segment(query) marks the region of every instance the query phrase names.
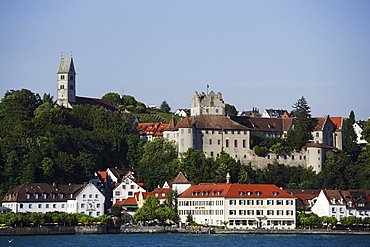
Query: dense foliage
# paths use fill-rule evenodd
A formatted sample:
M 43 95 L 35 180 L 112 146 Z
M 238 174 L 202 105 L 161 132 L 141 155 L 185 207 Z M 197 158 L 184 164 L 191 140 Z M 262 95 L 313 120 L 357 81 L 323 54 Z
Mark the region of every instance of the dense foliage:
M 49 183 L 56 182 L 62 184 L 71 183 L 81 183 L 91 178 L 94 171 L 105 170 L 109 167 L 123 167 L 136 164 L 140 157 L 141 142 L 134 126 L 134 119 L 132 115 L 109 111 L 102 107 L 87 105 L 77 105 L 70 109 L 54 105 L 50 96 L 44 95 L 43 100 L 39 95 L 25 89 L 7 92 L 0 103 L 0 170 L 0 189 L 4 192 L 25 182 L 44 182 Z
M 10 212 L 6 214 L 0 214 L 0 224 L 4 224 L 10 226 L 16 227 L 39 226 L 43 225 L 46 226 L 51 225 L 74 226 L 81 224 L 84 225 L 93 223 L 96 224 L 107 224 L 111 223 L 111 219 L 108 215 L 103 215 L 95 218 L 91 216 L 81 213 L 72 213 L 58 212 L 36 213 L 16 213 Z

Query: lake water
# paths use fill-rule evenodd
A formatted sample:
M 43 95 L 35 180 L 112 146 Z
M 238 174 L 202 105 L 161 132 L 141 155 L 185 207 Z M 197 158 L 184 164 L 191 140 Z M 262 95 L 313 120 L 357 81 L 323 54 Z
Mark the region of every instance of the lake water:
M 103 235 L 88 235 L 28 236 L 0 237 L 0 246 L 11 246 L 28 247 L 32 246 L 39 247 L 60 247 L 79 246 L 83 247 L 106 246 L 112 246 L 116 247 L 125 246 L 208 246 L 218 246 L 222 247 L 233 246 L 302 246 L 323 246 L 327 247 L 334 246 L 336 247 L 341 246 L 345 247 L 350 246 L 370 246 L 370 235 L 249 235 L 221 235 L 213 234 L 209 235 L 203 234 L 105 234 Z M 13 240 L 10 244 L 8 240 Z

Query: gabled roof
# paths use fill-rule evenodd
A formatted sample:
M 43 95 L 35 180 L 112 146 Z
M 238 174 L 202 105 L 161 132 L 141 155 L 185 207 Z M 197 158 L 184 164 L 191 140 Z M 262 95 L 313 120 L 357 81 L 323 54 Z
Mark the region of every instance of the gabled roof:
M 184 174 L 181 172 L 179 172 L 179 173 L 175 179 L 172 183 L 173 184 L 191 184 Z
M 330 204 L 345 204 L 344 198 L 342 196 L 339 190 L 323 190 L 323 192 L 327 199 Z
M 343 117 L 330 117 L 330 119 L 333 123 L 334 124 L 336 129 L 335 131 L 338 132 L 342 131 L 343 127 Z
M 107 172 L 105 171 L 100 171 L 96 172 L 96 174 L 101 182 L 106 183 L 107 181 Z
M 6 194 L 3 201 L 10 202 L 25 202 L 23 201 L 32 202 L 39 202 L 56 201 L 54 202 L 60 201 L 64 201 L 77 198 L 76 197 L 79 193 L 87 184 L 71 185 L 58 185 L 54 183 L 52 185 L 44 183 L 27 183 L 17 187 Z M 43 198 L 42 194 L 46 194 L 49 195 L 45 198 Z M 55 194 L 54 198 L 51 197 L 50 194 Z M 63 195 L 62 199 L 57 195 Z M 37 194 L 37 197 L 34 195 Z
M 155 136 L 163 136 L 163 131 L 167 128 L 169 124 L 163 123 L 138 123 L 137 129 L 138 129 L 141 136 L 146 136 L 150 135 Z
M 324 117 L 313 117 L 311 118 L 313 127 L 313 131 L 322 131 L 324 128 L 324 126 L 326 122 L 326 118 Z

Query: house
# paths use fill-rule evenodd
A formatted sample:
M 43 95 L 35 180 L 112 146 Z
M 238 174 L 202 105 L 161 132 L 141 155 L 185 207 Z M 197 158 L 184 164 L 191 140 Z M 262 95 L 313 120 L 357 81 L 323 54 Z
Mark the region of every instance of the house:
M 56 103 L 59 105 L 64 106 L 68 108 L 72 108 L 74 104 L 75 105 L 87 104 L 91 105 L 95 105 L 104 107 L 109 110 L 116 111 L 118 110 L 107 100 L 92 98 L 82 97 L 76 96 L 76 72 L 74 66 L 73 58 L 71 57 L 64 58 L 62 57 L 60 61 L 59 68 L 57 74 L 57 86 L 58 84 L 57 93 L 57 99 Z
M 82 213 L 96 217 L 105 214 L 105 197 L 93 183 L 89 183 L 76 185 L 58 185 L 54 183 L 51 185 L 44 183 L 28 183 L 28 182 L 8 192 L 3 199 L 3 206 L 10 208 L 14 212 L 39 212 L 43 213 L 57 211 L 69 213 Z
M 365 121 L 356 121 L 353 125 L 354 130 L 357 136 L 357 144 L 361 147 L 365 147 L 369 144 L 368 143 L 364 138 L 362 135 L 362 133 L 364 126 Z
M 174 114 L 174 115 L 178 115 L 184 117 L 190 116 L 190 110 L 188 109 L 178 109 Z
M 265 109 L 262 115 L 263 118 L 289 118 L 289 114 L 287 110 L 279 109 Z
M 336 217 L 339 222 L 342 217 L 353 216 L 364 218 L 370 216 L 370 204 L 368 198 L 368 191 L 360 190 L 321 190 L 316 202 L 312 207 L 312 212 L 318 214 L 319 217 L 326 216 L 332 216 Z
M 140 138 L 142 140 L 145 142 L 153 141 L 154 138 L 159 137 L 163 137 L 163 132 L 168 126 L 168 124 L 164 123 L 138 123 L 137 128 L 139 132 Z
M 123 201 L 130 197 L 134 197 L 135 193 L 140 192 L 146 192 L 146 191 L 142 186 L 144 185 L 141 183 L 137 183 L 132 179 L 127 177 L 122 180 L 122 181 L 118 186 L 113 189 L 113 197 L 112 199 L 114 204 L 115 204 L 120 201 Z
M 229 228 L 242 229 L 253 229 L 257 228 L 278 229 L 294 229 L 296 226 L 296 198 L 285 191 L 274 185 L 268 184 L 231 184 L 227 183 L 221 184 L 204 183 L 197 185 L 193 185 L 183 192 L 178 198 L 178 210 L 181 222 L 185 223 L 188 216 L 191 216 L 196 223 L 222 226 L 226 221 Z

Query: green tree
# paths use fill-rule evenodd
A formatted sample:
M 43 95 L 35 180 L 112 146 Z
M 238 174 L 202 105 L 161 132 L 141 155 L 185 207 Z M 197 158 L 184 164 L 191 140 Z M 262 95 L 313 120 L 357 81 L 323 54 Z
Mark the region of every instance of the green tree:
M 319 181 L 323 181 L 322 182 L 321 188 L 334 189 L 348 189 L 348 183 L 346 177 L 349 174 L 346 174 L 346 167 L 352 162 L 350 158 L 344 152 L 337 154 L 331 152 L 327 152 L 323 170 L 318 175 Z
M 117 107 L 121 105 L 122 105 L 123 101 L 121 97 L 118 93 L 108 92 L 110 93 L 106 93 L 103 97 L 102 95 L 102 99 L 107 100 L 112 103 L 113 106 Z
M 177 149 L 174 143 L 169 141 L 162 137 L 157 137 L 152 141 L 145 144 L 143 148 L 143 152 L 141 160 L 139 162 L 138 173 L 138 177 L 139 181 L 143 182 L 148 190 L 152 190 L 158 186 L 156 185 L 162 184 L 169 179 L 171 179 L 176 176 L 175 169 L 172 168 L 177 159 L 178 155 Z M 172 174 L 169 172 L 172 171 Z
M 293 108 L 292 114 L 294 118 L 293 127 L 292 129 L 288 130 L 287 141 L 288 145 L 294 149 L 299 150 L 308 142 L 312 139 L 312 125 L 311 114 L 310 108 L 305 98 L 303 96 L 292 106 Z
M 232 115 L 236 116 L 238 112 L 237 111 L 235 107 L 235 106 L 229 104 L 225 104 L 225 112 Z
M 360 149 L 358 145 L 357 144 L 357 135 L 354 130 L 353 126 L 355 123 L 355 118 L 353 110 L 352 112 L 351 110 L 350 117 L 346 119 L 344 119 L 343 129 L 344 135 L 344 142 L 343 151 L 345 152 L 352 157 L 352 160 L 355 161 L 360 151 Z
M 142 222 L 154 220 L 157 218 L 156 211 L 156 210 L 159 206 L 159 199 L 152 195 L 149 195 L 146 199 L 142 207 L 137 210 L 134 215 L 134 220 L 138 222 L 140 221 Z
M 169 113 L 171 109 L 171 108 L 167 102 L 165 101 L 163 101 L 160 106 L 161 111 L 166 112 L 164 113 Z
M 235 183 L 238 181 L 240 169 L 241 167 L 240 161 L 237 161 L 233 158 L 227 153 L 223 151 L 221 151 L 220 155 L 216 158 L 215 163 L 215 173 L 214 182 L 221 183 L 227 182 L 226 181 L 226 177 L 228 173 L 231 176 L 230 181 L 231 183 Z
M 322 222 L 327 224 L 327 228 L 329 228 L 330 224 L 332 226 L 335 226 L 336 225 L 338 221 L 335 216 L 330 216 L 332 217 L 327 216 L 323 216 L 322 218 Z

